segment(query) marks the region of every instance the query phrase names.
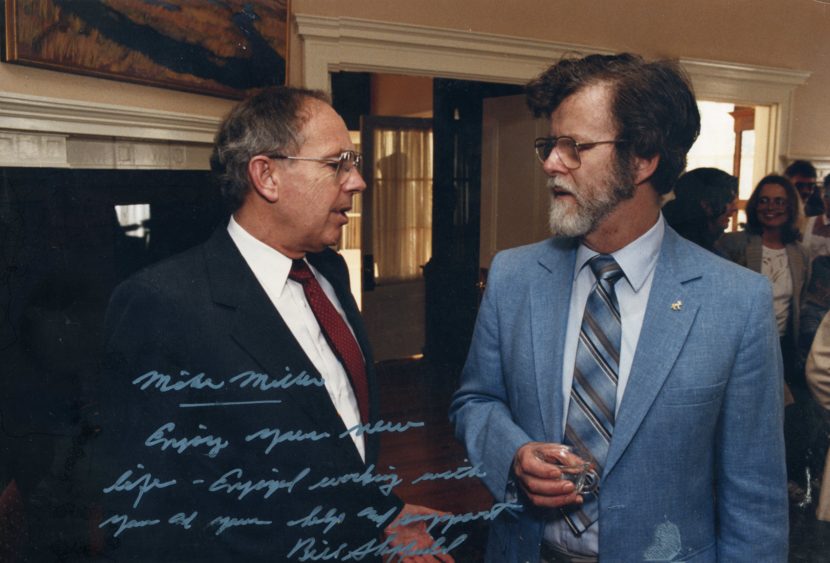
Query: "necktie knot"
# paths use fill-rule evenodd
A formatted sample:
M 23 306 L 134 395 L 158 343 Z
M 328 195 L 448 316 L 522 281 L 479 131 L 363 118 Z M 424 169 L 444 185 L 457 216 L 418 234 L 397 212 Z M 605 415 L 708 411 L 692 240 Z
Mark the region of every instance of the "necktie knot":
M 591 268 L 597 280 L 602 280 L 613 286 L 624 274 L 621 268 L 614 258 L 610 255 L 602 254 L 598 254 L 589 260 L 588 264 Z
M 289 278 L 302 284 L 303 284 L 313 278 L 313 274 L 304 260 L 300 259 L 296 259 L 292 261 L 292 265 L 289 274 Z

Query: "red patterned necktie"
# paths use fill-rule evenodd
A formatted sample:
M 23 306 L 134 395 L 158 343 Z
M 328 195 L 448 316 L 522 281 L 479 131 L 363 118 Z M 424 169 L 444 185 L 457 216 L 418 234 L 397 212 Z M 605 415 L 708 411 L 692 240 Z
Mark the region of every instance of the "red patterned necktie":
M 308 302 L 332 350 L 346 370 L 356 397 L 361 419 L 364 424 L 369 421 L 368 388 L 364 359 L 358 344 L 349 327 L 325 294 L 322 288 L 304 260 L 293 260 L 292 267 L 289 274 L 289 278 L 301 284 Z

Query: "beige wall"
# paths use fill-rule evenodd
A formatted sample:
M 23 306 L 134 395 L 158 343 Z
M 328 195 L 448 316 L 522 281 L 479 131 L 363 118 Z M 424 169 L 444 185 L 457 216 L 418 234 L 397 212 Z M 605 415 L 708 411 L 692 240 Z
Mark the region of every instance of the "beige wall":
M 408 76 L 381 74 L 374 74 L 371 78 L 371 111 L 372 115 L 393 116 L 431 117 L 433 106 L 433 80 L 429 77 Z
M 482 32 L 596 46 L 613 50 L 630 50 L 649 56 L 697 58 L 812 71 L 810 81 L 795 92 L 792 143 L 786 152 L 793 155 L 827 158 L 830 154 L 830 103 L 826 102 L 830 88 L 830 42 L 825 40 L 830 24 L 830 3 L 814 0 L 635 0 L 620 2 L 601 0 L 471 0 L 449 2 L 445 0 L 361 0 L 344 4 L 341 0 L 293 0 L 293 12 L 313 15 L 352 17 Z M 300 46 L 294 36 L 291 47 L 297 55 Z
M 94 103 L 108 104 L 213 117 L 222 117 L 233 104 L 231 100 L 127 83 L 122 81 L 101 79 L 14 64 L 0 63 L 0 92 L 84 101 Z

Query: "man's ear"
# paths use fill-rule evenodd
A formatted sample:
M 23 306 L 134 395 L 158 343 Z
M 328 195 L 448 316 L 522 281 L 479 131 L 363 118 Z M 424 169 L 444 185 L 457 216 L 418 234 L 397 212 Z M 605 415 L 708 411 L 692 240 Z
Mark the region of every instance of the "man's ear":
M 248 164 L 248 175 L 252 185 L 257 194 L 270 203 L 276 203 L 279 198 L 279 172 L 275 167 L 274 161 L 263 155 L 259 155 L 252 157 Z
M 649 157 L 644 157 L 634 156 L 632 162 L 632 169 L 634 181 L 634 185 L 638 186 L 650 180 L 652 177 L 659 163 L 660 159 L 659 153 Z

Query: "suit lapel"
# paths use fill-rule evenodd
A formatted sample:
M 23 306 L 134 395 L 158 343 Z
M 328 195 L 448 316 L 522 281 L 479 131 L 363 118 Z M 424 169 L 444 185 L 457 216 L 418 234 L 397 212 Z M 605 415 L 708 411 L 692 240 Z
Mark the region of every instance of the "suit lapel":
M 273 378 L 279 378 L 286 374 L 286 368 L 296 376 L 305 370 L 311 377 L 323 379 L 294 337 L 224 229 L 220 229 L 205 245 L 205 256 L 213 299 L 216 305 L 235 309 L 233 321 L 229 327 L 230 336 Z M 347 430 L 323 386 L 290 386 L 283 391 L 291 398 L 291 407 L 304 414 L 311 422 L 312 428 L 329 431 L 335 436 Z M 343 439 L 335 441 L 343 446 L 343 451 L 360 459 L 352 441 Z
M 574 244 L 563 241 L 551 240 L 544 253 L 539 259 L 531 289 L 531 340 L 542 423 L 546 442 L 561 442 L 563 430 L 563 400 L 561 373 L 562 373 L 564 344 L 573 280 L 573 275 L 576 252 Z
M 747 233 L 746 262 L 746 267 L 755 272 L 761 272 L 762 262 L 762 240 L 760 236 L 754 235 Z
M 679 236 L 667 227 L 655 271 L 646 311 L 627 385 L 618 414 L 606 461 L 605 476 L 610 472 L 634 436 L 669 374 L 684 344 L 700 304 L 683 284 L 702 275 L 693 262 L 684 255 Z

